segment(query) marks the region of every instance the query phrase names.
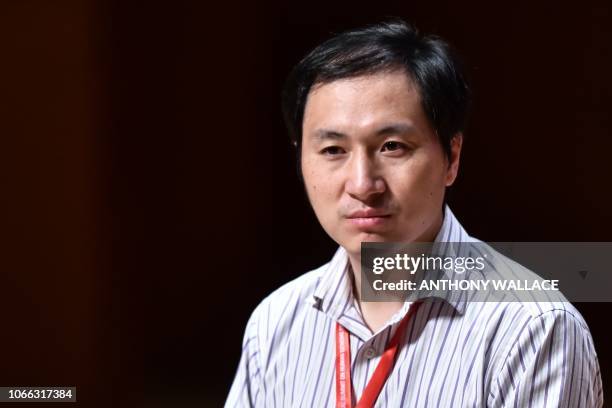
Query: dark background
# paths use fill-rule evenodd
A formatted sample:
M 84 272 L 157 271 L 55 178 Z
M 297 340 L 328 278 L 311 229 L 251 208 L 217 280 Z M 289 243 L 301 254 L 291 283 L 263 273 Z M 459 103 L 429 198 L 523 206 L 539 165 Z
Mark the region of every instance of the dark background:
M 237 3 L 114 1 L 22 1 L 4 1 L 0 7 L 0 178 L 0 235 L 1 385 L 76 385 L 81 406 L 221 406 L 238 363 L 242 333 L 250 312 L 261 299 L 279 285 L 327 261 L 336 247 L 319 227 L 305 200 L 281 119 L 279 93 L 288 70 L 305 52 L 333 33 L 395 15 L 413 22 L 423 31 L 441 35 L 458 49 L 466 61 L 476 95 L 459 178 L 449 200 L 455 213 L 472 235 L 487 241 L 609 241 L 612 220 L 609 215 L 612 135 L 612 82 L 611 7 L 607 2 L 553 3 L 395 2 L 387 3 L 327 2 Z M 606 397 L 611 390 L 612 354 L 606 347 L 611 304 L 577 304 L 591 328 L 599 356 Z

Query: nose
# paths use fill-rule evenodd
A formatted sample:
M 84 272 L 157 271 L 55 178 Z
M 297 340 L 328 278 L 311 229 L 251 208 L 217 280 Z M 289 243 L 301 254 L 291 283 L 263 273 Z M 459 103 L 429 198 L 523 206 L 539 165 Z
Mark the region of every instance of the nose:
M 384 180 L 378 173 L 378 166 L 366 152 L 358 153 L 356 151 L 348 164 L 348 174 L 345 187 L 347 194 L 356 199 L 364 202 L 370 200 L 384 192 L 386 188 Z

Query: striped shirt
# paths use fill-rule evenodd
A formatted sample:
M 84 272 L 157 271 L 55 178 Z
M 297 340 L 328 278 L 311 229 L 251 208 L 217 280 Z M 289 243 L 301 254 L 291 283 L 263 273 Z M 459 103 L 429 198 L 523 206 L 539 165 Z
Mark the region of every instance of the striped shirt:
M 579 312 L 568 301 L 532 302 L 466 302 L 426 297 L 409 321 L 393 368 L 376 402 L 377 407 L 602 407 L 603 397 L 600 370 L 589 329 Z M 407 303 L 375 334 L 365 324 L 353 293 L 347 252 L 340 247 L 330 262 L 293 280 L 275 291 L 258 305 L 248 321 L 243 342 L 241 359 L 225 407 L 335 407 L 335 326 L 338 321 L 350 334 L 351 375 L 354 401 L 358 400 L 375 369 L 388 341 L 414 303 Z M 473 242 L 447 206 L 442 227 L 436 238 L 437 242 Z

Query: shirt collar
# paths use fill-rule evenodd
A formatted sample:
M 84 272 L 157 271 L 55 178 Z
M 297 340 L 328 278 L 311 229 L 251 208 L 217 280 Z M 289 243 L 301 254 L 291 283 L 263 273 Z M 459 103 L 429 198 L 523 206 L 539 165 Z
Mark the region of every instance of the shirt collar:
M 348 255 L 344 247 L 339 247 L 332 259 L 323 270 L 321 278 L 315 288 L 313 295 L 306 300 L 315 308 L 337 321 L 350 309 L 354 308 L 355 300 L 352 289 L 353 283 L 349 265 Z M 442 253 L 448 256 L 465 256 L 468 249 L 468 243 L 475 241 L 467 233 L 451 211 L 449 207 L 445 206 L 443 223 L 433 243 L 439 244 L 438 253 Z M 455 290 L 448 299 L 438 298 L 445 301 L 455 308 L 461 315 L 464 311 L 466 303 Z M 403 308 L 391 319 L 390 323 L 403 317 L 408 310 L 409 302 L 406 302 Z

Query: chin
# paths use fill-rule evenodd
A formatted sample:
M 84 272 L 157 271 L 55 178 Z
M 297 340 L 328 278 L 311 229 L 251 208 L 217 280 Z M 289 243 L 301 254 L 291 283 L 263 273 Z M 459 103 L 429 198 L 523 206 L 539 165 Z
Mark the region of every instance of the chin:
M 345 245 L 340 244 L 349 252 L 356 253 L 360 253 L 361 249 L 361 242 L 395 242 L 387 237 L 372 233 L 362 233 L 358 238 L 347 241 L 345 241 Z
M 363 235 L 365 236 L 359 241 L 362 242 L 393 242 L 387 237 L 383 236 L 379 234 L 369 233 Z

